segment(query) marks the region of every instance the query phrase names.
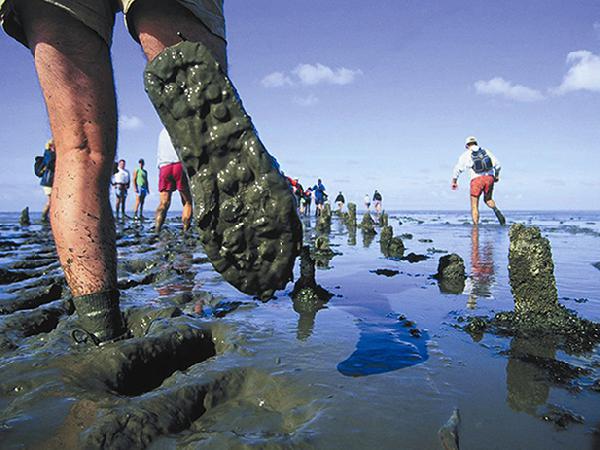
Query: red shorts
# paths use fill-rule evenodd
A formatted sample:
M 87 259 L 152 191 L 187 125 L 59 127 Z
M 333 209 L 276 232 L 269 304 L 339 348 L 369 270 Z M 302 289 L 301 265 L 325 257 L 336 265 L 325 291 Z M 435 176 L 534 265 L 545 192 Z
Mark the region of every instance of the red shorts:
M 161 166 L 159 170 L 159 191 L 162 192 L 184 191 L 188 190 L 187 179 L 183 171 L 182 163 L 178 162 Z
M 482 175 L 484 176 L 479 176 L 471 180 L 470 187 L 470 196 L 479 198 L 483 192 L 486 196 L 490 196 L 492 193 L 495 180 L 493 176 L 489 175 Z

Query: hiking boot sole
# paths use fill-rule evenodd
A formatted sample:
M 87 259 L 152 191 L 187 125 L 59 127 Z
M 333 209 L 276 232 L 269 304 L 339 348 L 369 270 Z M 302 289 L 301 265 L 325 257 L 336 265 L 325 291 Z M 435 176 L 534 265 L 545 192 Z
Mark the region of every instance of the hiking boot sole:
M 194 203 L 194 216 L 200 229 L 203 247 L 213 266 L 230 283 L 243 292 L 265 298 L 271 297 L 274 291 L 283 288 L 292 277 L 293 266 L 301 247 L 302 229 L 293 195 L 275 160 L 261 143 L 234 87 L 210 53 L 202 44 L 184 41 L 166 49 L 147 65 L 145 73 L 145 88 L 170 136 L 187 174 Z

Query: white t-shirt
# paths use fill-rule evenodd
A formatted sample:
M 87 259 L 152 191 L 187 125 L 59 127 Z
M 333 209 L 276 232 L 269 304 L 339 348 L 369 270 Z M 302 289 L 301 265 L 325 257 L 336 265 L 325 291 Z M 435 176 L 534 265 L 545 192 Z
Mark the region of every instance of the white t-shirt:
M 179 162 L 179 158 L 176 152 L 169 135 L 167 131 L 163 128 L 160 133 L 158 138 L 157 159 L 158 166 L 159 168 L 166 165 L 175 163 Z
M 112 183 L 121 184 L 126 184 L 126 185 L 130 183 L 130 175 L 128 170 L 124 169 L 118 168 L 118 171 L 112 177 Z
M 462 153 L 453 171 L 453 178 L 457 180 L 459 176 L 463 171 L 468 170 L 470 171 L 470 180 L 480 176 L 489 175 L 495 176 L 496 172 L 498 172 L 501 167 L 499 162 L 490 150 L 486 149 L 484 150 L 490 158 L 493 164 L 493 168 L 487 171 L 478 173 L 473 170 L 473 162 L 471 154 L 472 150 L 468 149 Z M 474 150 L 477 151 L 478 147 Z

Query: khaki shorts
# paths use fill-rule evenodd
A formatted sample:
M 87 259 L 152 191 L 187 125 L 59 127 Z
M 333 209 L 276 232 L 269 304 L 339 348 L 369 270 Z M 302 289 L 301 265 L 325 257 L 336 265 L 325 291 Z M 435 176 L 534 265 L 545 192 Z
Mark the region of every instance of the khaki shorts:
M 133 29 L 128 20 L 128 12 L 137 0 L 40 0 L 61 8 L 98 34 L 110 47 L 115 15 L 118 11 L 123 11 L 126 24 L 131 33 Z M 225 25 L 223 13 L 223 0 L 175 0 L 188 9 L 215 35 L 225 40 Z M 20 0 L 0 0 L 0 23 L 6 32 L 15 39 L 27 46 L 27 43 L 15 6 Z M 135 40 L 138 38 L 132 34 Z

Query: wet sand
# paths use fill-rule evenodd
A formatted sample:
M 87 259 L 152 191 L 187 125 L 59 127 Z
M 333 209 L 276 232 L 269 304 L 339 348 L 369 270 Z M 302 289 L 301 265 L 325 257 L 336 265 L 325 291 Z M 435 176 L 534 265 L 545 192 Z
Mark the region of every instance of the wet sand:
M 160 238 L 149 233 L 150 223 L 141 228 L 132 224 L 118 226 L 119 276 L 123 304 L 135 338 L 96 349 L 74 345 L 70 337 L 75 321 L 48 230 L 38 225 L 19 227 L 19 214 L 0 214 L 0 370 L 0 440 L 3 448 L 140 448 L 394 448 L 443 448 L 438 433 L 457 408 L 461 419 L 456 428 L 461 448 L 600 448 L 600 350 L 574 355 L 556 349 L 552 341 L 507 337 L 486 333 L 474 336 L 460 329 L 462 317 L 491 315 L 514 308 L 508 278 L 508 228 L 500 227 L 487 215 L 476 234 L 468 223 L 468 214 L 401 213 L 388 213 L 394 236 L 410 233 L 413 239 L 403 239 L 407 252 L 431 257 L 417 262 L 383 257 L 377 235 L 350 230 L 334 213 L 330 229 L 317 231 L 316 220 L 305 221 L 305 241 L 309 243 L 328 230 L 331 251 L 317 259 L 317 282 L 334 295 L 329 301 L 313 304 L 295 304 L 290 297 L 292 283 L 267 304 L 235 291 L 211 268 L 194 234 L 182 239 L 178 222 L 172 218 Z M 551 242 L 560 303 L 588 319 L 600 322 L 600 273 L 594 264 L 599 262 L 600 214 L 554 213 L 507 213 L 510 220 L 538 225 Z M 456 253 L 464 259 L 467 277 L 463 294 L 444 294 L 433 277 L 443 252 Z

